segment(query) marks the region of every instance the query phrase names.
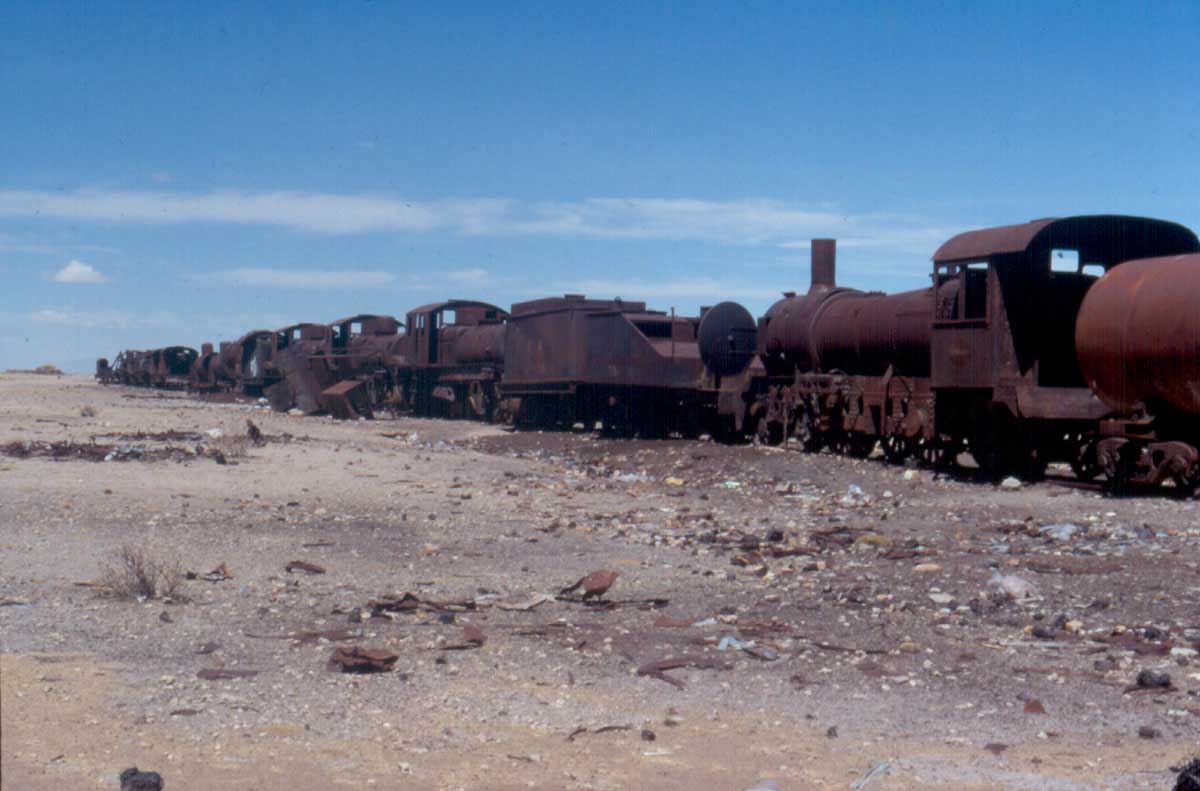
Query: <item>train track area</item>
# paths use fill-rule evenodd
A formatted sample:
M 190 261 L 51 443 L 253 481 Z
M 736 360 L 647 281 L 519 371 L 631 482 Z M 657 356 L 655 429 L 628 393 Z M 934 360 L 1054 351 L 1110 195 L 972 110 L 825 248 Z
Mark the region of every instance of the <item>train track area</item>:
M 1005 486 L 869 458 L 697 440 L 612 438 L 589 432 L 517 430 L 472 421 L 405 418 L 354 421 L 292 416 L 252 403 L 124 396 L 145 391 L 97 385 L 81 376 L 0 375 L 0 449 L 0 580 L 5 788 L 100 788 L 125 766 L 154 767 L 172 787 L 413 788 L 732 788 L 1025 789 L 1170 788 L 1200 736 L 1200 505 L 1165 495 L 1116 499 L 1052 466 L 1046 481 Z M 173 582 L 151 591 L 121 590 L 114 572 L 130 555 Z

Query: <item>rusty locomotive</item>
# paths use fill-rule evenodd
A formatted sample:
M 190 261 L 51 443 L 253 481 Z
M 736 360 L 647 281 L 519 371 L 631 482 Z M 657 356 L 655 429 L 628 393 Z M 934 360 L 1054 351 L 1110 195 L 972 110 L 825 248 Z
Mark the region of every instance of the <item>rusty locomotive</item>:
M 985 474 L 1039 477 L 1050 462 L 1067 462 L 1082 480 L 1102 475 L 1114 490 L 1169 481 L 1179 493 L 1191 493 L 1200 481 L 1200 243 L 1183 225 L 1148 218 L 1103 215 L 1047 219 L 959 234 L 936 250 L 929 287 L 891 295 L 842 287 L 836 282 L 836 242 L 813 240 L 811 285 L 805 294 L 787 292 L 757 321 L 743 306 L 725 301 L 692 317 L 648 309 L 645 303 L 570 295 L 518 303 L 509 312 L 486 302 L 451 300 L 409 310 L 403 324 L 390 316 L 358 315 L 327 324 L 298 324 L 274 331 L 258 330 L 199 353 L 183 347 L 120 354 L 112 365 L 99 360 L 96 377 L 105 382 L 240 392 L 267 398 L 274 408 L 354 418 L 389 409 L 425 415 L 515 422 L 519 426 L 600 428 L 615 433 L 700 434 L 865 456 L 878 448 L 889 460 L 949 465 L 968 455 Z
M 1171 480 L 1181 492 L 1191 492 L 1200 480 L 1196 449 L 1200 424 L 1200 324 L 1196 320 L 1200 266 L 1197 235 L 1182 226 L 1158 220 L 1117 216 L 1087 216 L 1045 220 L 960 234 L 943 244 L 934 255 L 931 287 L 890 295 L 836 286 L 833 240 L 814 241 L 811 289 L 804 295 L 788 293 L 768 310 L 756 327 L 756 356 L 767 369 L 744 395 L 750 422 L 762 442 L 779 443 L 793 437 L 805 450 L 829 449 L 863 457 L 877 445 L 896 462 L 915 455 L 932 464 L 950 464 L 966 451 L 985 472 L 1039 477 L 1049 462 L 1068 462 L 1080 478 L 1090 479 L 1102 472 L 1113 487 Z

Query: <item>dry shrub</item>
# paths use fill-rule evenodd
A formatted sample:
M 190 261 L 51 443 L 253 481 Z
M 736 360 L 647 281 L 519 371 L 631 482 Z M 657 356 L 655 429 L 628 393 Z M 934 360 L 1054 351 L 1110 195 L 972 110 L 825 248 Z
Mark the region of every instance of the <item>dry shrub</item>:
M 208 440 L 206 444 L 211 450 L 220 452 L 224 457 L 234 459 L 246 457 L 250 439 L 245 435 L 236 435 L 226 434 L 218 438 Z
M 80 413 L 82 417 L 87 418 L 91 418 L 96 417 L 97 413 L 96 409 L 90 404 L 82 407 Z
M 123 599 L 180 599 L 179 590 L 184 578 L 184 571 L 178 559 L 156 553 L 146 546 L 126 544 L 113 551 L 106 565 L 102 567 L 100 587 L 106 594 Z

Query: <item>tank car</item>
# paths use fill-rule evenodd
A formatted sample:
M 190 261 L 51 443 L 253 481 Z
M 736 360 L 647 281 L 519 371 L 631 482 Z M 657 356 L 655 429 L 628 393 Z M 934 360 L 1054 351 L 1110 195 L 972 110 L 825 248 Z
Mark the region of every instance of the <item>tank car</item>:
M 1123 491 L 1134 485 L 1156 485 L 1170 480 L 1179 494 L 1191 496 L 1200 480 L 1200 253 L 1128 261 L 1112 269 L 1089 289 L 1079 309 L 1074 338 L 1081 373 L 1090 388 L 1110 410 L 1091 436 L 1088 451 L 1094 471 L 1103 471 L 1112 490 Z

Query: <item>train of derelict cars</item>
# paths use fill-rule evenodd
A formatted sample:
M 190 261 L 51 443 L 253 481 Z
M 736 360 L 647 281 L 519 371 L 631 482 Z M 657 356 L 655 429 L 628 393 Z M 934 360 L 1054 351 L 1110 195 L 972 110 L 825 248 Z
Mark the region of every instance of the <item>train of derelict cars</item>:
M 568 295 L 518 303 L 508 310 L 483 302 L 456 299 L 411 309 L 402 323 L 391 316 L 357 315 L 327 324 L 309 323 L 247 333 L 233 342 L 123 352 L 97 364 L 97 377 L 107 383 L 236 392 L 267 399 L 274 408 L 354 418 L 392 412 L 510 422 L 527 428 L 584 426 L 620 434 L 709 435 L 865 456 L 879 448 L 887 460 L 952 465 L 967 452 L 984 473 L 1038 477 L 1051 462 L 1066 462 L 1084 481 L 1102 476 L 1112 491 L 1162 484 L 1190 496 L 1200 482 L 1200 240 L 1180 224 L 1148 218 L 1104 215 L 1055 218 L 958 234 L 934 252 L 931 286 L 892 295 L 837 286 L 834 239 L 813 240 L 811 285 L 806 293 L 787 292 L 758 320 L 739 304 L 723 301 L 693 317 L 649 309 L 641 302 Z

